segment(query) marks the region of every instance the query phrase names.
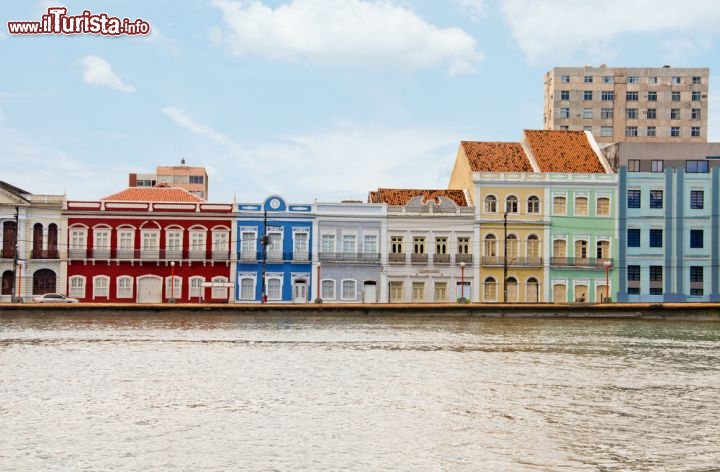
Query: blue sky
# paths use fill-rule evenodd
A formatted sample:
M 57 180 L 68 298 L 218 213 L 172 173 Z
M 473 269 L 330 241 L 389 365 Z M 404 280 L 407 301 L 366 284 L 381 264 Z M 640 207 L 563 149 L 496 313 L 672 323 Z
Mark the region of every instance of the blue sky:
M 156 165 L 178 164 L 181 158 L 209 169 L 211 201 L 261 201 L 269 194 L 280 194 L 292 203 L 365 199 L 369 190 L 379 187 L 445 188 L 460 140 L 518 141 L 523 129 L 542 129 L 544 75 L 551 67 L 593 65 L 652 67 L 710 67 L 709 141 L 720 141 L 719 82 L 720 3 L 715 0 L 606 0 L 600 3 L 588 0 L 201 0 L 71 0 L 63 3 L 44 1 L 5 2 L 0 11 L 0 179 L 35 193 L 67 193 L 69 199 L 96 199 L 126 188 L 128 172 L 152 172 Z M 147 37 L 79 35 L 9 35 L 7 21 L 37 20 L 52 6 L 66 6 L 70 15 L 86 11 L 148 21 L 152 32 Z

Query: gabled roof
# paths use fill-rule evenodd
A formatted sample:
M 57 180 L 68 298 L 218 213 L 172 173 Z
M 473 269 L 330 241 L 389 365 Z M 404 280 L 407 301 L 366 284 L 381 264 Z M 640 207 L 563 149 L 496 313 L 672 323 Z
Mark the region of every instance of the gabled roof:
M 454 201 L 459 206 L 467 207 L 468 203 L 463 190 L 429 189 L 399 189 L 379 188 L 378 190 L 369 192 L 368 199 L 368 203 L 384 203 L 390 205 L 406 205 L 410 199 L 418 196 L 422 196 L 426 199 L 435 199 L 442 196 L 447 197 Z
M 205 200 L 191 193 L 184 189 L 165 186 L 157 186 L 155 187 L 130 187 L 120 192 L 108 196 L 100 199 L 106 201 L 125 201 L 148 202 L 205 202 Z
M 462 141 L 461 145 L 466 156 L 472 172 L 533 172 L 532 167 L 520 143 L 506 142 L 490 142 Z
M 601 163 L 601 158 L 595 151 L 584 131 L 546 130 L 524 130 L 525 140 L 541 172 L 597 173 L 606 173 L 610 170 Z

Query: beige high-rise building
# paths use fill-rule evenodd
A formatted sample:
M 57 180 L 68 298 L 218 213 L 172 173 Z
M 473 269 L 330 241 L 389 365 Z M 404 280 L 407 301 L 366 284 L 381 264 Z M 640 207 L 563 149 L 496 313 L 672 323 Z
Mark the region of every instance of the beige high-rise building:
M 709 68 L 675 68 L 668 66 L 649 68 L 601 67 L 556 67 L 545 74 L 544 111 L 544 128 L 556 130 L 591 131 L 599 144 L 606 144 L 623 141 L 666 142 L 707 142 L 708 89 Z
M 208 176 L 205 168 L 200 166 L 187 166 L 183 158 L 179 166 L 158 166 L 155 173 L 133 173 L 129 174 L 129 187 L 153 187 L 157 185 L 166 185 L 172 187 L 182 188 L 194 195 L 206 200 L 208 199 Z

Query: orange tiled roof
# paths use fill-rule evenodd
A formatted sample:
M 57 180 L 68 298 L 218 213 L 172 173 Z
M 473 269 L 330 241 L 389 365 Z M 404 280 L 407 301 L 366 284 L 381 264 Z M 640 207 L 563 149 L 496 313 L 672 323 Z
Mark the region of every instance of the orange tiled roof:
M 205 200 L 188 192 L 186 189 L 164 186 L 159 186 L 155 187 L 131 187 L 124 190 L 101 199 L 105 201 L 130 201 L 153 202 L 205 202 Z
M 418 196 L 422 196 L 428 199 L 434 199 L 441 196 L 447 197 L 454 201 L 459 206 L 468 206 L 463 190 L 451 190 L 443 189 L 439 190 L 423 189 L 396 189 L 380 188 L 376 191 L 369 191 L 368 203 L 385 203 L 389 205 L 406 205 L 411 198 Z
M 532 167 L 520 143 L 506 142 L 490 142 L 462 141 L 461 145 L 468 160 L 470 167 L 473 172 L 533 172 Z
M 601 173 L 606 173 L 606 169 L 602 165 L 600 159 L 594 151 L 583 131 L 537 130 L 524 130 L 526 140 L 533 154 L 541 172 Z

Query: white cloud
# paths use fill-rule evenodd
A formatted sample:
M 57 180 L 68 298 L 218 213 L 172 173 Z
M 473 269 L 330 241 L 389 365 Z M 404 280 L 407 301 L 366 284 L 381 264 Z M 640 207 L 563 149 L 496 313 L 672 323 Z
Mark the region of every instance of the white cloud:
M 196 155 L 210 156 L 204 164 L 213 178 L 211 200 L 229 201 L 235 192 L 242 201 L 257 201 L 275 192 L 295 202 L 309 202 L 316 198 L 325 201 L 335 201 L 346 198 L 365 199 L 368 191 L 378 187 L 446 188 L 449 174 L 458 144 L 458 133 L 447 130 L 430 128 L 389 130 L 384 128 L 364 127 L 346 125 L 303 135 L 296 134 L 256 140 L 234 139 L 196 120 L 183 110 L 173 107 L 166 107 L 161 110 L 175 123 L 200 138 L 199 142 L 189 144 Z M 216 176 L 209 169 L 223 169 Z
M 122 80 L 112 69 L 111 65 L 106 61 L 99 57 L 91 55 L 87 55 L 78 62 L 84 66 L 83 77 L 86 84 L 111 87 L 124 92 L 131 92 L 135 90 L 134 86 L 124 83 Z
M 572 0 L 505 0 L 500 4 L 503 13 L 512 30 L 512 35 L 531 62 L 536 62 L 546 56 L 557 57 L 558 52 L 569 52 L 584 48 L 597 51 L 614 38 L 624 33 L 646 33 L 666 31 L 685 32 L 695 34 L 701 31 L 711 32 L 716 30 L 720 20 L 720 3 L 715 0 L 690 0 L 683 2 L 672 0 L 606 0 L 602 3 Z
M 456 4 L 458 4 L 462 11 L 469 15 L 473 20 L 478 21 L 483 18 L 486 14 L 487 9 L 486 0 L 455 0 Z
M 213 0 L 213 5 L 220 9 L 230 32 L 215 34 L 216 39 L 228 43 L 233 53 L 239 56 L 253 55 L 278 60 L 327 64 L 393 66 L 413 69 L 425 67 L 447 66 L 450 73 L 472 72 L 483 56 L 476 48 L 476 40 L 463 30 L 456 28 L 439 28 L 425 21 L 407 8 L 385 1 L 347 0 L 293 0 L 274 9 L 256 1 L 242 3 L 229 0 Z

